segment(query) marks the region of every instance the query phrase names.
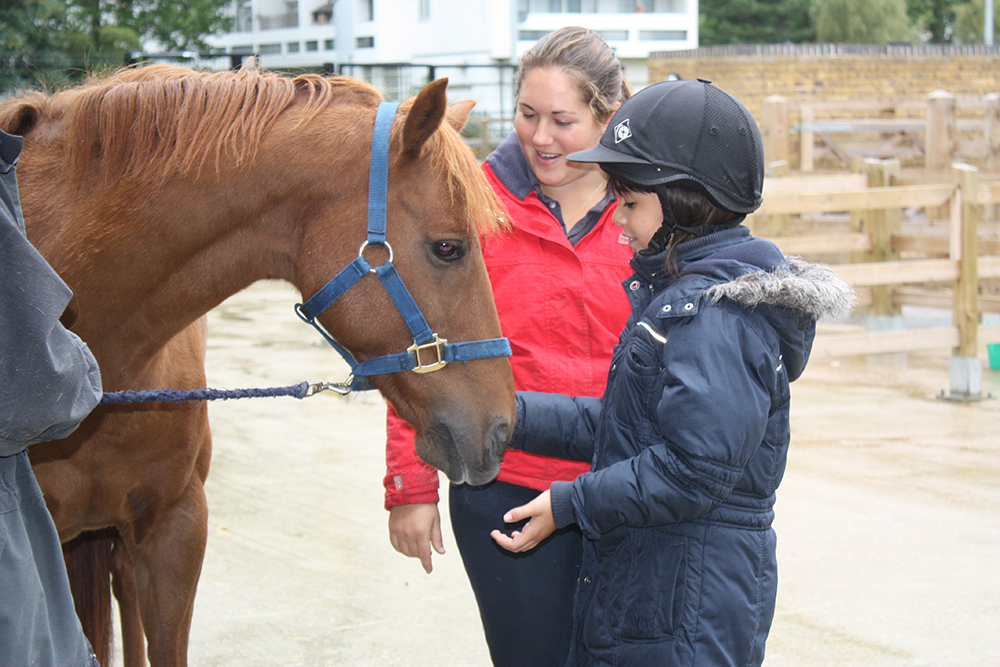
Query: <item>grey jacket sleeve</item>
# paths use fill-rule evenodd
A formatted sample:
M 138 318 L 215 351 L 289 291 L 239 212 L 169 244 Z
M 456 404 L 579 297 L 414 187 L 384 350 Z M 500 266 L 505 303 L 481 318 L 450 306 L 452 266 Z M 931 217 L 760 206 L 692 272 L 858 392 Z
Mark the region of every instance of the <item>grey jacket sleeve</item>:
M 102 388 L 98 366 L 87 346 L 74 334 L 62 326 L 59 320 L 73 293 L 26 238 L 20 208 L 14 166 L 21 144 L 21 139 L 0 132 L 0 456 L 10 456 L 37 442 L 61 438 L 70 434 L 102 398 Z

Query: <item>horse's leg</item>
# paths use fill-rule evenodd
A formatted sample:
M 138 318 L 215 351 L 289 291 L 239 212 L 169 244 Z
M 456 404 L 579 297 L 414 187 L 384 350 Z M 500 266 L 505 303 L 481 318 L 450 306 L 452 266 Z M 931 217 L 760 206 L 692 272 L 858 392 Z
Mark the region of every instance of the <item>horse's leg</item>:
M 63 554 L 76 611 L 83 629 L 100 664 L 110 664 L 113 637 L 109 580 L 111 565 L 111 545 L 115 537 L 114 528 L 85 532 L 63 545 Z
M 131 559 L 123 540 L 119 537 L 115 540 L 112 550 L 112 589 L 119 608 L 121 624 L 121 635 L 123 651 L 123 662 L 126 667 L 143 667 L 147 665 L 145 653 L 145 641 L 139 607 L 135 573 Z
M 194 474 L 188 487 L 174 505 L 156 512 L 155 525 L 145 527 L 142 540 L 135 542 L 132 529 L 124 534 L 134 568 L 142 627 L 146 630 L 150 667 L 183 667 L 187 665 L 187 650 L 196 589 L 204 557 L 207 538 L 207 502 L 200 477 Z

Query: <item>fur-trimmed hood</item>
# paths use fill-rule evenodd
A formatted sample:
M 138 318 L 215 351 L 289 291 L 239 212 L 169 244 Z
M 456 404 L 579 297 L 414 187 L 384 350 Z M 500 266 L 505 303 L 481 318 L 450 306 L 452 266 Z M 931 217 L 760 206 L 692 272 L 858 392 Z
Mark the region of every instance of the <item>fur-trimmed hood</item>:
M 631 262 L 638 278 L 651 285 L 654 303 L 663 300 L 680 302 L 704 298 L 708 303 L 717 304 L 725 300 L 750 308 L 769 323 L 780 339 L 782 355 L 788 368 L 790 379 L 796 379 L 805 368 L 815 333 L 815 322 L 821 318 L 842 319 L 850 314 L 856 302 L 855 292 L 826 265 L 809 263 L 798 257 L 786 257 L 773 242 L 752 236 L 745 226 L 718 232 L 680 244 L 675 250 L 679 277 L 664 270 L 670 250 L 653 257 L 636 255 Z M 632 304 L 643 312 L 649 305 L 641 300 Z
M 713 286 L 705 292 L 715 303 L 724 298 L 751 307 L 763 304 L 787 308 L 807 313 L 816 321 L 822 318 L 843 319 L 850 315 L 857 301 L 854 290 L 837 276 L 831 268 L 823 264 L 808 263 L 799 257 L 787 256 L 788 270 L 781 268 L 771 271 L 759 270 L 739 276 L 733 281 Z

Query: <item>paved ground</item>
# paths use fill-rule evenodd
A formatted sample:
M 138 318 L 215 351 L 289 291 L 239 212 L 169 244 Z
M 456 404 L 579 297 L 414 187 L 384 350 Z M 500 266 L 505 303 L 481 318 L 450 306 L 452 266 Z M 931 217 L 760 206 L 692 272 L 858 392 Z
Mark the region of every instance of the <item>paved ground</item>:
M 779 600 L 765 663 L 768 667 L 889 666 L 980 667 L 1000 663 L 1000 400 L 957 405 L 934 397 L 948 386 L 948 351 L 932 356 L 911 356 L 906 364 L 815 361 L 793 389 L 793 441 L 787 474 L 778 494 Z M 447 555 L 436 557 L 434 574 L 425 575 L 417 562 L 395 553 L 388 542 L 382 499 L 384 405 L 376 394 L 347 399 L 321 395 L 302 401 L 290 398 L 245 400 L 214 404 L 212 410 L 215 451 L 207 487 L 211 512 L 208 551 L 197 598 L 189 659 L 194 667 L 323 667 L 328 666 L 489 667 L 475 604 L 451 536 L 446 532 Z M 210 315 L 209 384 L 215 387 L 282 386 L 306 380 L 341 381 L 347 367 L 293 314 L 294 292 L 280 284 L 260 284 L 226 302 Z M 984 392 L 1000 397 L 1000 371 L 984 370 Z

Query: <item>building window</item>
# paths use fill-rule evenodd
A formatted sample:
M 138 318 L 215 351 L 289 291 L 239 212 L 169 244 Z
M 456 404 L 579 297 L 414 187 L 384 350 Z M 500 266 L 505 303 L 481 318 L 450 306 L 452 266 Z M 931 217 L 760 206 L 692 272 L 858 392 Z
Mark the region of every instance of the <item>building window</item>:
M 330 51 L 335 50 L 335 39 L 326 39 L 323 43 L 324 50 Z
M 251 0 L 242 0 L 237 7 L 236 27 L 238 32 L 253 32 L 253 9 Z
M 314 52 L 319 50 L 318 45 L 318 40 L 311 40 L 306 42 L 306 52 Z
M 646 41 L 687 41 L 687 31 L 683 30 L 639 30 L 639 40 Z
M 419 0 L 418 5 L 418 20 L 430 20 L 430 0 Z
M 297 53 L 301 51 L 301 46 L 300 42 L 288 42 L 286 45 L 287 53 Z
M 593 13 L 597 11 L 597 0 L 520 0 L 519 7 L 520 14 L 524 14 L 529 12 L 552 13 L 580 13 L 585 11 Z
M 263 54 L 281 54 L 281 43 L 271 43 L 269 44 L 261 44 L 258 53 Z
M 518 39 L 521 41 L 537 41 L 552 31 L 544 30 L 520 30 L 518 34 Z
M 331 23 L 333 18 L 333 3 L 331 2 L 318 8 L 312 12 L 313 24 L 316 25 L 327 25 Z
M 355 0 L 355 14 L 356 12 L 355 20 L 361 22 L 371 21 L 374 20 L 374 0 Z
M 355 39 L 356 44 L 356 48 L 374 48 L 374 36 L 369 36 L 367 37 L 359 37 Z
M 629 38 L 629 30 L 596 30 L 594 31 L 606 41 L 627 41 Z
M 685 0 L 618 0 L 618 13 L 630 13 L 657 12 L 662 13 L 677 12 L 682 13 L 686 11 L 686 4 Z M 676 8 L 672 5 L 678 5 Z

